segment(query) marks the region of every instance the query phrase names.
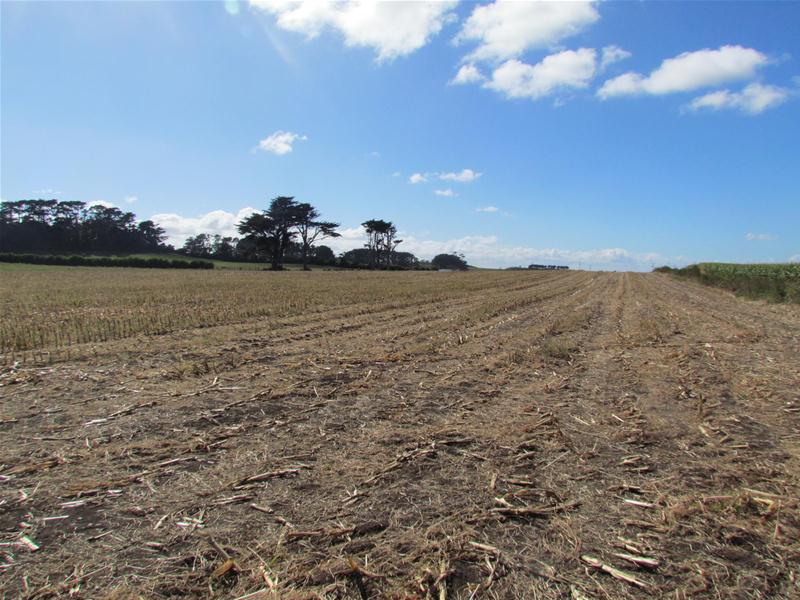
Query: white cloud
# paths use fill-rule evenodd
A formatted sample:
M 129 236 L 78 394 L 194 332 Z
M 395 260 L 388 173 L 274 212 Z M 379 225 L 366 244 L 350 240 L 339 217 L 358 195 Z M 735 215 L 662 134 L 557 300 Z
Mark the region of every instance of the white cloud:
M 467 56 L 468 60 L 503 60 L 519 56 L 527 50 L 532 48 L 549 46 L 564 38 L 575 34 L 600 18 L 592 2 L 516 2 L 499 0 L 490 4 L 477 6 L 473 11 L 456 38 L 456 42 L 476 41 L 479 46 Z
M 415 184 L 422 183 L 427 181 L 427 176 L 421 173 L 413 173 L 409 178 L 409 182 L 413 184 Z
M 450 82 L 451 85 L 461 85 L 479 82 L 485 80 L 485 76 L 481 73 L 474 63 L 467 63 L 469 64 L 462 65 L 454 78 Z
M 331 248 L 336 254 L 363 247 L 368 242 L 364 228 L 360 227 L 343 228 L 337 229 L 341 236 L 337 238 L 328 238 L 323 243 Z
M 762 233 L 747 233 L 745 237 L 746 241 L 768 241 L 776 239 L 772 234 Z
M 115 204 L 102 200 L 96 200 L 87 202 L 87 207 L 100 206 L 107 208 L 115 208 L 116 206 Z
M 800 254 L 795 254 L 788 259 L 788 262 L 793 263 L 800 263 Z
M 499 211 L 498 207 L 490 205 L 490 206 L 476 208 L 476 212 L 493 213 L 494 213 Z
M 125 202 L 129 204 L 133 204 L 137 202 L 139 197 L 132 195 L 125 197 Z
M 594 49 L 582 48 L 576 51 L 570 50 L 547 56 L 540 62 L 532 66 L 515 59 L 507 61 L 494 70 L 491 81 L 486 83 L 485 87 L 504 93 L 508 98 L 524 98 L 537 99 L 564 88 L 586 88 L 594 75 L 596 66 L 596 53 Z
M 459 252 L 463 253 L 471 265 L 493 267 L 504 267 L 534 263 L 563 264 L 574 267 L 578 266 L 611 270 L 650 270 L 653 264 L 662 264 L 668 260 L 657 253 L 636 253 L 620 248 L 611 248 L 576 251 L 550 248 L 541 249 L 524 246 L 513 246 L 502 244 L 496 236 L 470 236 L 442 241 L 434 240 L 420 240 L 413 236 L 403 235 L 404 241 L 398 250 L 408 251 L 423 259 L 429 259 L 437 254 Z
M 457 195 L 452 189 L 448 188 L 447 189 L 441 190 L 435 190 L 434 193 L 439 196 L 446 197 L 454 197 Z
M 32 192 L 33 194 L 40 195 L 58 195 L 63 194 L 63 191 L 50 188 L 45 189 L 37 190 L 36 190 Z
M 615 96 L 643 94 L 659 95 L 669 93 L 690 91 L 701 88 L 753 77 L 758 69 L 768 63 L 768 57 L 754 49 L 737 46 L 725 45 L 716 50 L 708 49 L 683 53 L 676 57 L 664 60 L 658 68 L 645 77 L 639 73 L 629 72 L 606 81 L 596 94 L 603 99 Z
M 260 210 L 250 207 L 246 207 L 235 213 L 219 210 L 212 211 L 197 217 L 186 217 L 173 213 L 161 213 L 152 215 L 150 219 L 165 229 L 169 243 L 178 246 L 182 245 L 186 238 L 202 233 L 215 234 L 234 237 L 238 236 L 236 225 L 243 219 Z
M 483 173 L 476 172 L 471 169 L 466 168 L 459 172 L 451 172 L 439 173 L 438 176 L 440 180 L 454 181 L 462 183 L 472 182 L 480 177 Z
M 441 253 L 463 252 L 471 264 L 488 267 L 504 267 L 534 263 L 563 264 L 575 267 L 579 266 L 612 270 L 650 270 L 653 264 L 664 264 L 670 261 L 657 253 L 636 253 L 620 248 L 612 248 L 575 251 L 549 248 L 541 249 L 524 246 L 514 246 L 502 244 L 497 236 L 492 235 L 480 236 L 468 236 L 446 240 L 423 239 L 402 230 L 399 235 L 404 240 L 397 250 L 411 252 L 421 259 L 428 260 Z M 326 244 L 338 253 L 365 246 L 366 238 L 362 227 L 341 228 L 342 237 L 326 240 Z
M 725 109 L 735 109 L 748 114 L 755 115 L 784 102 L 789 96 L 789 92 L 781 87 L 756 83 L 751 83 L 740 92 L 732 92 L 728 90 L 721 90 L 704 95 L 694 99 L 688 106 L 689 110 L 696 111 L 706 109 L 716 110 Z
M 614 63 L 624 60 L 632 56 L 631 53 L 615 45 L 608 45 L 610 46 L 603 47 L 601 53 L 600 68 L 601 72 Z
M 304 141 L 308 139 L 307 136 L 278 130 L 266 138 L 260 141 L 256 149 L 269 152 L 278 155 L 284 155 L 292 152 L 294 142 L 298 140 Z
M 398 249 L 412 253 L 422 259 L 428 260 L 440 253 L 463 252 L 471 264 L 489 267 L 503 267 L 533 263 L 564 264 L 574 266 L 620 270 L 624 269 L 649 270 L 653 264 L 666 264 L 669 260 L 657 253 L 636 253 L 620 248 L 612 248 L 585 250 L 542 249 L 525 246 L 504 245 L 495 235 L 475 235 L 446 240 L 421 239 L 407 232 L 400 232 L 400 237 L 404 240 Z M 149 218 L 166 230 L 169 243 L 181 246 L 186 238 L 200 233 L 219 234 L 225 236 L 238 236 L 236 224 L 258 210 L 247 206 L 235 213 L 217 210 L 195 217 L 184 217 L 175 213 L 155 214 Z M 339 228 L 341 237 L 324 240 L 325 244 L 338 253 L 365 246 L 366 236 L 362 226 Z M 496 207 L 486 207 L 484 212 L 496 212 Z M 426 231 L 417 235 L 427 235 Z
M 250 0 L 251 5 L 276 17 L 277 24 L 283 29 L 303 34 L 310 40 L 329 28 L 342 33 L 346 45 L 350 47 L 367 47 L 375 50 L 379 61 L 389 60 L 409 54 L 422 47 L 454 17 L 452 10 L 456 3 L 452 1 L 434 2 L 375 2 L 367 1 L 333 2 L 314 0 Z

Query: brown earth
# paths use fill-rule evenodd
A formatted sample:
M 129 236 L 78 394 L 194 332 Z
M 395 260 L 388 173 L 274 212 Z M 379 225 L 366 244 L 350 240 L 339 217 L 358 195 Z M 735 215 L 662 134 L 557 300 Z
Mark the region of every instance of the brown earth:
M 655 274 L 611 274 L 568 272 L 503 277 L 489 290 L 411 306 L 379 305 L 368 313 L 339 310 L 274 322 L 259 321 L 88 345 L 83 358 L 4 369 L 0 381 L 0 586 L 6 597 L 455 598 L 800 598 L 800 308 L 740 300 L 725 292 Z

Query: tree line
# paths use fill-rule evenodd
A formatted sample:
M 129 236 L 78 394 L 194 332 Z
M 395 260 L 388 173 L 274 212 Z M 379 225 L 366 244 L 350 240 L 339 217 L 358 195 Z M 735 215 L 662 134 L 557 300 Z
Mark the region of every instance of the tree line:
M 165 231 L 150 220 L 137 222 L 133 212 L 124 212 L 115 207 L 92 205 L 79 201 L 38 200 L 7 201 L 0 203 L 0 252 L 76 252 L 80 253 L 103 252 L 155 252 L 172 250 L 164 245 Z
M 180 250 L 188 256 L 226 260 L 269 261 L 273 270 L 281 270 L 286 262 L 299 263 L 307 270 L 310 264 L 356 268 L 385 269 L 424 269 L 426 265 L 411 253 L 396 250 L 401 243 L 396 226 L 392 222 L 381 219 L 370 219 L 361 224 L 367 236 L 365 247 L 344 252 L 338 259 L 330 247 L 318 243 L 324 239 L 340 237 L 339 223 L 323 220 L 319 211 L 310 204 L 297 202 L 294 197 L 280 196 L 273 199 L 266 210 L 251 215 L 240 222 L 237 228 L 242 237 L 236 238 L 202 233 L 188 239 Z M 428 268 L 466 269 L 464 256 L 442 254 L 434 258 Z
M 439 254 L 429 264 L 421 261 L 411 253 L 397 250 L 401 243 L 396 226 L 390 221 L 373 218 L 362 223 L 367 239 L 365 246 L 342 253 L 339 257 L 321 241 L 341 237 L 339 223 L 323 219 L 318 209 L 308 203 L 299 202 L 288 196 L 280 196 L 273 199 L 266 210 L 250 215 L 236 225 L 240 238 L 202 233 L 188 238 L 178 251 L 192 258 L 268 262 L 272 270 L 281 270 L 286 262 L 299 263 L 307 270 L 311 264 L 349 268 L 388 269 L 467 269 L 463 255 Z M 77 201 L 39 200 L 0 202 L 0 253 L 96 253 L 172 252 L 173 248 L 165 243 L 165 231 L 151 220 L 138 222 L 133 212 L 125 212 L 117 208 Z

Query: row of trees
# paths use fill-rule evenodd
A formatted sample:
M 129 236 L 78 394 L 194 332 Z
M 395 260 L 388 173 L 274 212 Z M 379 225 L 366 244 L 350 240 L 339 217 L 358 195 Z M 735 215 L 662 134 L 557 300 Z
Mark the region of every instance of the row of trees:
M 135 214 L 112 207 L 87 204 L 79 201 L 37 200 L 8 201 L 0 203 L 0 252 L 136 252 L 163 251 L 171 249 L 164 245 L 165 231 L 150 220 L 137 222 Z
M 317 241 L 340 236 L 338 223 L 322 220 L 319 211 L 310 204 L 296 202 L 293 197 L 282 196 L 273 199 L 267 210 L 250 216 L 239 223 L 238 230 L 243 237 L 237 241 L 237 248 L 244 247 L 240 252 L 245 253 L 249 250 L 266 254 L 271 261 L 272 269 L 281 270 L 288 255 L 298 254 L 304 269 L 308 269 L 309 262 L 312 258 L 317 262 L 324 261 L 329 264 L 336 259 L 328 246 L 314 246 Z M 397 237 L 397 230 L 393 222 L 377 219 L 372 219 L 362 223 L 367 235 L 366 248 L 352 250 L 343 254 L 339 264 L 346 267 L 393 268 L 419 268 L 419 260 L 411 253 L 397 251 L 397 246 L 403 241 Z M 224 244 L 224 237 L 219 243 Z
M 180 252 L 192 257 L 265 262 L 269 261 L 273 270 L 281 270 L 285 262 L 301 263 L 307 271 L 310 264 L 331 265 L 353 268 L 406 269 L 425 268 L 413 254 L 396 250 L 402 241 L 393 222 L 373 218 L 362 223 L 367 239 L 366 246 L 343 253 L 338 260 L 331 248 L 320 243 L 326 239 L 340 237 L 339 223 L 322 219 L 320 212 L 312 204 L 296 202 L 293 197 L 281 196 L 273 199 L 265 211 L 252 214 L 237 225 L 241 238 L 202 233 L 187 239 Z M 41 200 L 23 200 L 0 203 L 0 252 L 71 253 L 111 253 L 160 252 L 174 251 L 172 247 L 165 244 L 165 231 L 150 220 L 138 222 L 133 212 L 124 212 L 118 208 L 75 201 Z M 444 254 L 434 258 L 432 265 L 437 268 L 463 269 L 467 266 L 463 256 Z
M 178 251 L 191 257 L 233 261 L 258 262 L 264 262 L 269 261 L 271 257 L 269 248 L 256 243 L 249 237 L 232 237 L 202 233 L 195 236 L 189 237 Z M 330 247 L 323 245 L 312 245 L 308 251 L 307 259 L 310 264 L 332 266 L 337 262 L 336 255 Z M 288 244 L 284 256 L 284 262 L 297 263 L 302 262 L 302 246 L 294 241 Z

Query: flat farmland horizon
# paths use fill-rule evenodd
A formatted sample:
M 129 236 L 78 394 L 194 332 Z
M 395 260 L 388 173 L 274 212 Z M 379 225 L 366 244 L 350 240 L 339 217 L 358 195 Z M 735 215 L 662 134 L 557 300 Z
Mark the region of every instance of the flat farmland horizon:
M 303 598 L 474 598 L 794 597 L 798 592 L 800 464 L 800 306 L 747 300 L 662 273 L 480 271 L 460 273 L 400 272 L 153 272 L 134 268 L 8 271 L 0 282 L 2 312 L 0 380 L 0 588 L 11 596 Z

